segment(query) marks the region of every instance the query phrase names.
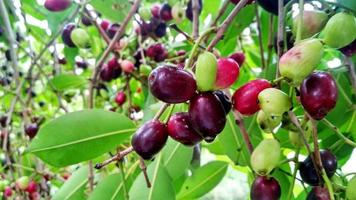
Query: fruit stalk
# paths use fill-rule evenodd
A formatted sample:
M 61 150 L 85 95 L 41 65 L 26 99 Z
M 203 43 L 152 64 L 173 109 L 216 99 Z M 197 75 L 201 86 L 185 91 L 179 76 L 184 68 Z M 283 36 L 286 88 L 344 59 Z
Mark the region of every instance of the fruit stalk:
M 106 33 L 103 29 L 97 22 L 98 21 L 94 20 L 89 11 L 87 8 L 84 8 L 84 11 L 92 23 L 93 24 L 94 24 L 97 29 L 98 29 L 100 34 L 103 38 L 108 45 L 110 43 L 110 39 Z
M 250 0 L 243 0 L 238 3 L 229 15 L 224 21 L 220 27 L 218 29 L 217 33 L 215 37 L 211 42 L 207 48 L 207 51 L 211 51 L 213 48 L 222 38 L 226 30 L 231 23 L 235 17 L 240 11 L 247 3 Z
M 140 169 L 142 170 L 144 177 L 146 181 L 147 187 L 150 188 L 151 188 L 151 184 L 147 173 L 147 168 L 144 162 L 143 158 L 140 157 Z M 161 159 L 159 158 L 158 158 L 159 160 Z M 161 157 L 161 154 L 160 155 Z
M 330 198 L 330 200 L 335 200 L 333 189 L 333 187 L 324 169 L 322 169 L 321 174 L 322 172 L 322 177 L 329 192 Z
M 301 40 L 302 32 L 303 20 L 304 22 L 303 18 L 304 10 L 304 0 L 299 0 L 299 19 L 297 33 L 296 39 L 296 43 L 297 43 Z
M 295 183 L 296 177 L 299 167 L 298 157 L 299 157 L 300 148 L 296 148 L 298 149 L 296 150 L 294 158 L 295 166 L 293 173 L 292 183 L 291 183 L 288 193 L 287 200 L 292 200 L 293 198 L 293 191 Z
M 277 60 L 278 58 L 277 64 L 276 77 L 277 79 L 280 75 L 279 68 L 279 62 L 280 58 L 283 54 L 284 44 L 284 1 L 282 0 L 278 0 L 278 24 L 277 41 L 277 51 L 278 55 Z
M 210 27 L 212 27 L 216 26 L 216 25 L 218 21 L 223 15 L 225 12 L 227 8 L 230 3 L 230 0 L 225 0 L 225 1 L 222 6 L 220 10 L 219 8 L 219 12 L 217 16 L 211 24 Z
M 193 38 L 196 39 L 199 37 L 199 7 L 202 5 L 199 5 L 199 0 L 192 0 L 192 4 L 193 18 Z
M 94 168 L 96 169 L 100 169 L 113 162 L 120 160 L 124 157 L 130 153 L 134 150 L 132 146 L 131 146 L 126 149 L 120 152 L 114 156 L 109 159 L 104 161 L 104 162 L 96 164 Z
M 324 119 L 323 117 L 322 122 L 335 132 L 340 139 L 341 139 L 347 144 L 353 147 L 356 147 L 356 143 L 345 136 L 344 136 L 340 130 L 333 124 L 325 118 Z
M 245 143 L 250 153 L 251 155 L 254 149 L 252 144 L 248 133 L 244 125 L 243 120 L 240 113 L 237 112 L 239 111 L 235 111 L 233 112 L 236 122 L 237 126 L 238 125 L 242 135 Z

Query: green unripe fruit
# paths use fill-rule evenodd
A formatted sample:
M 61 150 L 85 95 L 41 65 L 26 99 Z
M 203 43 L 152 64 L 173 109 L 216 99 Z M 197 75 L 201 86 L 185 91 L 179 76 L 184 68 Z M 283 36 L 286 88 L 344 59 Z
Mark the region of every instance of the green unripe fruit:
M 150 20 L 151 16 L 152 18 L 151 11 L 148 7 L 141 7 L 139 10 L 139 14 L 142 19 L 146 21 Z
M 291 103 L 290 99 L 288 95 L 282 91 L 275 88 L 268 88 L 260 92 L 258 96 L 259 104 L 261 108 L 265 113 L 266 115 L 273 116 L 278 116 L 280 117 L 291 108 Z
M 346 196 L 347 200 L 356 200 L 356 176 L 354 176 L 348 183 L 346 190 Z
M 281 123 L 282 117 L 280 116 L 271 116 L 267 115 L 261 110 L 260 110 L 257 115 L 257 122 L 262 130 L 267 133 L 272 133 L 273 130 Z
M 20 189 L 21 190 L 26 190 L 28 186 L 30 181 L 29 178 L 30 177 L 24 176 L 16 180 L 16 187 Z
M 305 40 L 301 42 L 288 51 L 282 56 L 280 60 L 279 65 L 280 74 L 288 80 L 295 86 L 299 86 L 304 79 L 316 68 L 322 57 L 323 53 L 323 46 L 322 42 L 318 39 L 308 39 L 310 40 Z
M 302 147 L 304 146 L 304 142 L 302 137 L 301 136 L 299 132 L 289 131 L 289 138 L 292 145 L 298 148 L 298 147 Z M 308 142 L 310 138 L 313 130 L 312 131 L 312 126 L 311 121 L 308 121 L 305 126 L 306 127 L 301 127 L 304 129 L 305 133 L 305 137 Z
M 253 169 L 257 174 L 262 175 L 267 175 L 278 165 L 280 157 L 280 151 L 281 151 L 279 142 L 277 140 L 273 139 L 265 139 L 256 147 L 251 155 L 251 165 Z
M 311 11 L 304 11 L 303 14 L 303 20 L 301 29 L 301 39 L 309 38 L 322 30 L 326 23 L 328 18 L 328 16 L 325 12 L 313 10 L 309 10 Z M 293 31 L 294 35 L 297 35 L 299 22 L 300 20 L 300 16 L 299 14 L 294 18 L 293 19 Z
M 176 23 L 180 23 L 184 20 L 185 16 L 185 11 L 184 7 L 181 3 L 177 3 L 173 6 L 172 10 L 172 14 L 173 18 L 174 19 Z
M 133 106 L 137 106 L 141 108 L 144 106 L 145 100 L 143 93 L 142 92 L 140 93 L 134 93 L 132 97 L 132 104 Z
M 326 44 L 333 48 L 340 48 L 344 47 L 353 42 L 356 38 L 356 18 L 351 14 L 345 12 L 341 12 L 336 14 L 332 17 L 330 19 L 327 23 L 324 30 L 324 40 L 325 44 Z
M 0 191 L 4 191 L 7 186 L 9 185 L 9 181 L 5 180 L 1 180 L 0 183 Z
M 140 70 L 140 74 L 144 76 L 149 76 L 149 74 L 150 74 L 152 70 L 151 66 L 147 65 L 141 64 L 139 68 Z
M 90 37 L 87 32 L 87 31 L 81 28 L 75 28 L 71 33 L 71 39 L 75 45 L 79 48 L 88 48 L 90 45 Z
M 217 60 L 214 54 L 213 54 L 209 52 L 205 52 L 200 55 L 199 56 L 197 60 L 196 69 L 195 76 L 196 74 L 196 79 L 198 90 L 203 92 L 206 91 L 210 91 L 214 90 L 215 83 L 217 72 Z

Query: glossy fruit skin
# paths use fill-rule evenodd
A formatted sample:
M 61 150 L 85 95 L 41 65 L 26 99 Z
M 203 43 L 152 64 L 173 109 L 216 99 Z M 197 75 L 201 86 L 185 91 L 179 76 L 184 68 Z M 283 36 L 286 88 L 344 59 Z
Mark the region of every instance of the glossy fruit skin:
M 29 178 L 30 177 L 25 176 L 21 176 L 23 177 L 18 178 L 15 183 L 16 187 L 21 190 L 26 190 L 28 186 L 30 181 Z
M 346 189 L 346 198 L 349 200 L 355 200 L 356 198 L 356 192 L 355 187 L 356 189 L 356 176 L 354 176 L 348 183 Z
M 281 117 L 285 112 L 289 111 L 292 105 L 291 106 L 291 101 L 288 95 L 282 91 L 278 89 L 274 88 L 267 88 L 259 93 L 258 97 L 259 101 L 259 104 L 261 108 L 265 113 L 266 114 L 270 116 L 277 116 Z
M 220 90 L 216 90 L 218 91 L 214 91 L 213 94 L 216 95 L 222 104 L 226 115 L 229 113 L 232 107 L 232 105 L 231 101 L 227 95 L 222 91 Z
M 165 23 L 159 23 L 154 32 L 156 36 L 160 38 L 165 36 L 166 34 L 167 27 Z
M 294 86 L 299 86 L 303 79 L 307 77 L 316 67 L 319 63 L 322 57 L 323 53 L 323 45 L 320 40 L 316 39 L 309 39 L 301 42 L 285 53 L 281 58 L 279 63 L 279 67 L 281 75 L 291 82 Z
M 310 156 L 308 156 L 304 161 L 300 163 L 300 167 L 299 169 L 300 175 L 303 181 L 312 186 L 316 186 L 318 185 L 320 181 L 318 177 L 317 173 L 314 167 L 312 160 Z M 336 158 L 330 151 L 326 150 L 322 150 L 321 152 L 320 150 L 320 155 L 322 162 L 324 168 L 326 173 L 329 178 L 333 176 L 337 168 L 337 160 Z
M 198 57 L 196 65 L 196 69 L 195 73 L 197 84 L 198 90 L 202 92 L 208 91 L 212 91 L 214 90 L 217 74 L 218 64 L 215 55 L 209 52 L 205 52 L 201 54 Z
M 188 72 L 184 70 L 175 67 L 165 66 L 160 66 L 152 71 L 148 78 L 149 86 L 151 92 L 155 97 L 164 102 L 169 103 L 182 103 L 187 101 L 191 99 L 195 94 L 196 87 L 196 83 L 193 76 Z
M 336 83 L 331 75 L 331 74 L 323 72 L 315 72 L 305 79 L 301 85 L 300 90 L 301 93 L 300 98 L 301 103 L 305 109 L 314 119 L 319 120 L 323 118 L 335 107 L 337 100 L 338 96 L 338 92 Z
M 86 26 L 91 26 L 92 24 L 91 19 L 88 17 L 84 15 L 83 15 L 81 19 L 82 24 Z
M 165 21 L 169 21 L 173 19 L 172 13 L 171 11 L 172 9 L 170 5 L 166 3 L 164 4 L 163 4 L 160 10 L 160 18 Z
M 168 56 L 168 53 L 165 47 L 160 43 L 156 43 L 158 44 L 154 44 L 150 46 L 149 46 L 145 53 L 146 53 L 146 55 L 155 61 L 158 62 L 164 61 Z
M 167 124 L 168 133 L 170 137 L 179 142 L 185 145 L 189 146 L 193 146 L 198 143 L 203 139 L 191 126 L 189 114 L 185 112 L 181 112 L 175 114 L 171 116 Z
M 238 79 L 239 75 L 239 66 L 237 62 L 230 58 L 221 58 L 216 62 L 218 63 L 216 79 L 215 84 L 215 89 L 224 89 L 229 87 Z
M 73 23 L 68 23 L 70 24 L 66 24 L 63 29 L 62 34 L 61 36 L 64 43 L 65 44 L 69 47 L 75 47 L 75 45 L 72 40 L 71 38 L 71 34 L 74 29 L 75 29 L 76 25 Z
M 81 28 L 77 28 L 72 31 L 70 36 L 71 38 L 71 39 L 75 45 L 76 46 L 79 48 L 86 48 L 90 47 L 90 37 L 86 30 L 85 30 Z
M 322 30 L 326 23 L 328 18 L 328 16 L 325 12 L 314 10 L 307 10 L 303 12 L 301 39 L 305 39 L 311 37 Z M 293 18 L 293 33 L 295 36 L 297 35 L 298 27 L 300 19 L 300 15 L 299 14 Z
M 126 99 L 126 94 L 122 91 L 121 91 L 117 93 L 115 98 L 115 102 L 116 102 L 118 106 L 121 106 L 125 103 Z
M 119 30 L 120 26 L 119 24 L 115 23 L 110 25 L 109 25 L 106 31 L 108 36 L 109 36 L 110 39 L 113 39 L 117 31 Z
M 37 189 L 37 183 L 36 182 L 32 180 L 33 181 L 30 181 L 27 188 L 26 189 L 27 192 L 29 193 L 33 193 L 37 192 L 38 187 Z
M 174 20 L 176 23 L 180 23 L 184 20 L 185 16 L 184 6 L 180 3 L 176 3 L 172 8 L 172 16 Z
M 193 21 L 193 13 L 192 4 L 192 0 L 189 0 L 188 5 L 187 3 L 187 8 L 185 13 L 187 18 L 191 21 Z M 199 16 L 202 11 L 203 4 L 202 0 L 199 0 L 199 8 L 198 10 Z
M 272 86 L 269 81 L 268 81 L 264 79 L 257 79 L 249 82 L 244 85 L 234 92 L 236 93 L 233 94 L 232 101 L 234 109 L 240 112 L 241 114 L 246 115 L 251 115 L 255 113 L 260 110 L 260 107 L 258 103 L 258 96 L 261 91 L 267 88 L 271 88 Z
M 46 0 L 44 6 L 47 10 L 54 12 L 58 12 L 62 11 L 66 9 L 71 5 L 72 1 L 73 0 Z
M 274 139 L 265 139 L 256 147 L 251 155 L 251 160 L 250 160 L 252 168 L 257 174 L 262 175 L 268 175 L 274 168 L 278 166 L 281 152 L 280 145 L 278 141 Z
M 281 123 L 282 117 L 280 116 L 274 116 L 266 115 L 264 111 L 262 110 L 260 110 L 257 115 L 257 119 L 256 117 L 257 123 L 262 130 L 267 133 L 272 133 L 275 128 Z
M 27 134 L 30 138 L 31 139 L 35 137 L 36 136 L 39 129 L 38 125 L 33 123 L 27 125 L 25 126 L 25 130 L 26 136 Z
M 101 28 L 105 31 L 107 31 L 107 30 L 111 23 L 110 22 L 110 21 L 103 19 L 105 20 L 101 20 L 103 21 L 100 23 Z
M 341 48 L 346 46 L 353 42 L 356 38 L 356 18 L 351 14 L 344 12 L 340 12 L 331 17 L 329 21 L 327 23 L 324 29 L 324 42 L 328 45 L 333 48 Z
M 330 200 L 330 197 L 328 189 L 323 187 L 317 186 L 315 187 L 313 187 L 311 191 L 309 193 L 306 200 Z
M 133 63 L 129 60 L 122 60 L 124 61 L 120 61 L 122 62 L 120 63 L 122 71 L 126 72 L 127 73 L 132 73 L 135 69 L 135 67 Z
M 252 185 L 250 195 L 251 200 L 277 200 L 280 198 L 281 194 L 281 190 L 280 186 L 278 182 L 275 178 L 271 177 L 269 178 L 265 176 L 257 176 Z
M 107 82 L 111 81 L 113 78 L 113 69 L 108 67 L 108 66 L 106 63 L 104 64 L 103 65 L 100 72 L 100 77 L 102 81 Z
M 258 4 L 268 12 L 269 12 L 275 15 L 278 15 L 278 0 L 256 0 Z M 285 5 L 291 0 L 284 0 L 284 5 Z
M 245 61 L 245 56 L 243 52 L 237 52 L 232 54 L 228 57 L 230 58 L 234 60 L 236 61 L 234 62 L 237 62 L 240 68 L 241 68 L 243 64 Z
M 189 114 L 191 121 L 192 126 L 199 134 L 203 136 L 205 141 L 212 142 L 217 135 L 224 129 L 226 121 L 226 115 L 222 104 L 218 98 L 211 92 L 201 93 L 196 95 L 191 99 L 189 107 Z
M 147 160 L 152 159 L 154 155 L 158 153 L 164 146 L 167 140 L 168 136 L 168 134 L 166 126 L 162 123 L 157 120 L 151 120 L 142 125 L 136 132 L 132 138 L 131 142 L 132 146 L 137 154 L 139 154 L 143 159 Z
M 355 39 L 352 43 L 340 49 L 339 49 L 345 56 L 350 57 L 351 57 L 356 54 L 356 41 Z

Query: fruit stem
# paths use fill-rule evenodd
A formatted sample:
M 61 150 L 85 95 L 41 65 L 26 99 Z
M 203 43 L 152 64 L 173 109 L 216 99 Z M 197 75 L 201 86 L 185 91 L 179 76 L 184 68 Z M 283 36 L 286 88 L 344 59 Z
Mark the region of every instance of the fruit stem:
M 301 40 L 302 34 L 303 19 L 304 11 L 304 0 L 299 0 L 299 19 L 298 23 L 297 34 L 295 43 L 297 43 Z
M 192 4 L 193 18 L 193 38 L 196 39 L 199 37 L 199 7 L 201 7 L 200 2 L 199 4 L 199 0 L 192 0 Z
M 356 76 L 355 67 L 353 62 L 351 58 L 352 57 L 345 57 L 345 65 L 347 66 L 349 73 L 353 88 L 355 95 L 356 93 Z
M 123 164 L 120 160 L 118 164 L 119 166 L 120 172 L 122 180 L 124 193 L 125 200 L 129 200 L 129 195 L 126 183 L 125 173 Z
M 322 169 L 322 177 L 329 192 L 330 198 L 330 200 L 335 200 L 333 189 L 332 185 L 324 169 Z
M 151 188 L 151 184 L 147 173 L 147 168 L 145 164 L 143 159 L 141 157 L 140 159 L 140 167 L 143 172 L 144 177 L 146 181 L 147 187 L 150 188 Z
M 284 8 L 284 0 L 278 0 L 278 24 L 277 41 L 277 51 L 278 55 L 277 60 L 278 58 L 277 64 L 276 77 L 277 79 L 280 75 L 279 68 L 279 60 L 282 55 L 283 55 L 284 47 L 284 15 L 285 17 Z
M 339 138 L 340 138 L 347 144 L 353 147 L 356 147 L 356 143 L 351 140 L 345 136 L 343 134 L 337 127 L 325 118 L 324 119 L 323 117 L 322 122 L 335 132 Z
M 184 69 L 188 69 L 189 68 L 193 65 L 195 54 L 197 53 L 199 45 L 202 43 L 203 39 L 217 29 L 215 28 L 217 27 L 214 27 L 210 28 L 201 35 L 196 41 L 193 47 L 189 56 L 188 61 L 185 66 Z
M 243 120 L 240 113 L 238 111 L 234 111 L 233 113 L 236 120 L 236 124 L 237 124 L 240 130 L 243 137 L 245 143 L 248 149 L 250 154 L 252 154 L 252 153 L 254 149 L 252 144 L 248 133 L 244 125 Z
M 165 103 L 156 114 L 152 120 L 158 120 L 164 112 L 170 105 L 171 104 Z
M 174 103 L 171 107 L 170 105 L 170 108 L 168 112 L 168 114 L 164 120 L 165 123 L 167 123 L 169 119 L 172 114 L 175 107 L 175 105 Z
M 118 153 L 114 156 L 109 159 L 104 161 L 104 162 L 96 164 L 94 168 L 96 169 L 100 169 L 113 162 L 120 160 L 130 153 L 134 150 L 132 146 L 131 146 L 126 149 Z
M 300 150 L 300 148 L 297 148 L 296 153 L 295 151 L 295 155 L 293 159 L 295 163 L 295 167 L 293 172 L 292 181 L 291 185 L 290 186 L 287 198 L 289 200 L 294 199 L 292 198 L 293 194 L 293 191 L 295 183 L 296 175 L 299 168 L 299 164 L 300 165 L 298 161 L 299 154 Z

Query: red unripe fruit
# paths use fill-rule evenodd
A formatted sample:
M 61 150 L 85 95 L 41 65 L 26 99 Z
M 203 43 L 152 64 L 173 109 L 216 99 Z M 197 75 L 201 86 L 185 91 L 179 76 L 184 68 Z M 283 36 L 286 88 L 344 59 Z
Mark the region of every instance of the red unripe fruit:
M 118 92 L 115 98 L 115 102 L 120 106 L 124 104 L 126 100 L 126 95 L 123 91 L 119 91 L 121 92 Z
M 12 195 L 12 191 L 11 187 L 7 186 L 4 191 L 4 196 L 7 197 L 11 197 Z
M 329 73 L 321 72 L 315 72 L 308 76 L 302 83 L 300 89 L 300 93 L 301 91 L 300 97 L 301 103 L 307 112 L 316 120 L 320 120 L 326 116 L 330 110 L 331 110 L 335 107 L 338 95 L 337 85 L 333 78 Z
M 62 174 L 62 177 L 64 180 L 68 180 L 70 178 L 71 174 L 67 172 L 66 172 Z
M 222 58 L 218 59 L 218 64 L 216 81 L 215 86 L 216 89 L 223 89 L 227 88 L 233 84 L 238 78 L 239 74 L 239 66 L 237 62 L 230 58 Z
M 269 81 L 268 81 L 264 79 L 257 79 L 247 83 L 241 87 L 237 90 L 235 92 L 233 95 L 232 100 L 234 109 L 240 112 L 241 114 L 246 115 L 251 115 L 255 113 L 260 110 L 260 109 L 258 101 L 258 94 L 262 91 L 267 88 L 271 88 L 272 86 Z
M 30 181 L 26 190 L 28 193 L 33 193 L 37 192 L 37 183 L 34 181 Z
M 160 18 L 160 14 L 161 6 L 162 5 L 156 4 L 152 6 L 151 9 L 151 13 L 154 18 Z
M 132 73 L 134 71 L 135 67 L 133 63 L 129 60 L 123 60 L 121 63 L 121 67 L 124 72 L 128 73 Z
M 107 66 L 112 69 L 120 68 L 120 65 L 117 59 L 115 58 L 117 57 L 114 57 L 108 61 Z
M 159 44 L 154 44 L 148 47 L 148 48 L 145 53 L 146 53 L 146 55 L 157 62 L 159 62 L 163 61 L 168 57 L 168 53 L 166 49 L 163 45 L 164 44 L 157 43 Z
M 41 195 L 37 192 L 34 192 L 29 194 L 29 199 L 32 200 L 40 200 L 41 199 Z
M 175 140 L 185 145 L 192 146 L 198 143 L 203 139 L 191 126 L 190 121 L 189 115 L 190 114 L 181 112 L 182 113 L 177 113 L 171 116 L 167 124 L 168 132 L 169 136 L 173 138 Z
M 111 22 L 107 20 L 103 20 L 100 24 L 101 28 L 105 31 L 107 31 L 107 30 L 111 23 L 109 23 Z
M 245 60 L 245 56 L 243 52 L 238 52 L 231 54 L 229 57 L 236 61 L 239 65 L 241 67 L 243 64 Z
M 54 12 L 58 12 L 62 11 L 66 9 L 71 5 L 72 1 L 70 0 L 46 0 L 44 5 L 47 10 Z

